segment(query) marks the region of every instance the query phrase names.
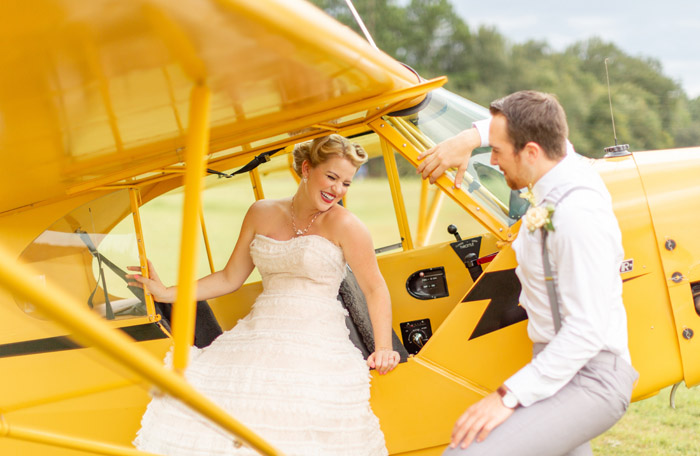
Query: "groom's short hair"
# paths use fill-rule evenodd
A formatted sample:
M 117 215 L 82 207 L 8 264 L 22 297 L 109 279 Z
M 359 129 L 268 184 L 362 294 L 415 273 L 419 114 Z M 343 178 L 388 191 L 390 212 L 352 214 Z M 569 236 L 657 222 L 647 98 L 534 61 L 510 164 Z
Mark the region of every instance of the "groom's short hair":
M 540 145 L 549 159 L 556 160 L 566 155 L 566 140 L 569 132 L 565 112 L 554 95 L 535 91 L 520 91 L 494 101 L 490 104 L 490 111 L 492 115 L 503 115 L 507 121 L 507 132 L 514 146 L 516 155 L 529 142 L 534 142 Z

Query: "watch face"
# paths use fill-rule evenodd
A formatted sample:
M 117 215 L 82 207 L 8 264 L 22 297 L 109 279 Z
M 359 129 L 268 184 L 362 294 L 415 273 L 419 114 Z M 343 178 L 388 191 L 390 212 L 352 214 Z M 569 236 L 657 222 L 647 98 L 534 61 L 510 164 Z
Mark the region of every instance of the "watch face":
M 502 398 L 502 401 L 505 406 L 509 408 L 514 408 L 518 405 L 518 401 L 516 397 L 514 396 L 512 392 L 508 391 Z

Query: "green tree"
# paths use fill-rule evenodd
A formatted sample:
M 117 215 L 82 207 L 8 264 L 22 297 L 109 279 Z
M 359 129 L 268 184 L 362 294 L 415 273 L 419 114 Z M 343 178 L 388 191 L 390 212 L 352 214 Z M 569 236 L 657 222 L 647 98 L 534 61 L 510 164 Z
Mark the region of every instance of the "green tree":
M 680 114 L 685 116 L 685 122 L 678 125 L 674 132 L 675 145 L 679 147 L 696 146 L 700 145 L 700 96 L 692 100 L 684 99 L 682 106 L 679 107 Z
M 510 43 L 496 28 L 483 26 L 474 31 L 458 16 L 449 0 L 354 0 L 355 5 L 379 48 L 418 71 L 425 79 L 445 75 L 449 78 L 446 88 L 485 106 L 493 100 L 514 91 L 528 89 L 555 93 L 566 110 L 570 127 L 570 138 L 579 152 L 592 156 L 602 156 L 604 147 L 614 144 L 604 61 L 608 59 L 611 91 L 619 142 L 629 143 L 632 150 L 638 150 L 700 145 L 700 97 L 690 101 L 677 82 L 664 75 L 662 65 L 655 59 L 629 56 L 613 44 L 594 38 L 574 44 L 562 52 L 554 52 L 545 41 L 533 41 L 517 44 Z M 315 4 L 359 33 L 359 29 L 344 0 L 312 0 Z

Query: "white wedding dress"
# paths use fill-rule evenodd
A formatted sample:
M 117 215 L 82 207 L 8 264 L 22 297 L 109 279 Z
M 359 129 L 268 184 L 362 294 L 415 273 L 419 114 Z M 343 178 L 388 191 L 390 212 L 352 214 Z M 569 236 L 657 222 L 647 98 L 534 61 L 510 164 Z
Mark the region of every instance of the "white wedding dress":
M 345 274 L 346 265 L 341 248 L 321 236 L 311 235 L 280 241 L 257 234 L 250 246 L 251 256 L 261 274 L 264 291 L 257 299 L 250 313 L 232 329 L 219 336 L 209 347 L 194 351 L 185 376 L 197 389 L 288 456 L 387 456 L 383 435 L 369 404 L 369 370 L 360 352 L 349 339 L 345 319 L 347 312 L 337 299 L 339 286 Z M 141 450 L 172 456 L 253 455 L 257 453 L 245 447 L 235 448 L 232 438 L 173 398 L 166 395 L 153 398 L 142 419 L 142 426 L 134 443 Z

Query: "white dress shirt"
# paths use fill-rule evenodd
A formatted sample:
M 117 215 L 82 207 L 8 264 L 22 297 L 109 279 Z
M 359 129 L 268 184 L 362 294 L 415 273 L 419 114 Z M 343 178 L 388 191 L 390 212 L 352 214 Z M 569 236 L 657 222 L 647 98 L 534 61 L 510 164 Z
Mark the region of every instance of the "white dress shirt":
M 528 315 L 528 334 L 533 343 L 548 344 L 532 361 L 504 382 L 524 407 L 553 395 L 567 383 L 591 359 L 603 350 L 613 352 L 629 362 L 626 313 L 622 300 L 622 283 L 619 270 L 623 257 L 620 229 L 612 209 L 611 197 L 600 176 L 593 170 L 589 161 L 574 153 L 570 145 L 568 155 L 533 185 L 533 192 L 537 206 L 555 204 L 555 210 L 552 219 L 555 231 L 549 233 L 547 243 L 552 270 L 556 285 L 562 324 L 560 331 L 555 334 L 552 313 L 545 283 L 542 253 L 542 234 L 540 230 L 531 233 L 523 222 L 512 246 L 519 264 L 516 273 L 522 285 L 520 300 Z

